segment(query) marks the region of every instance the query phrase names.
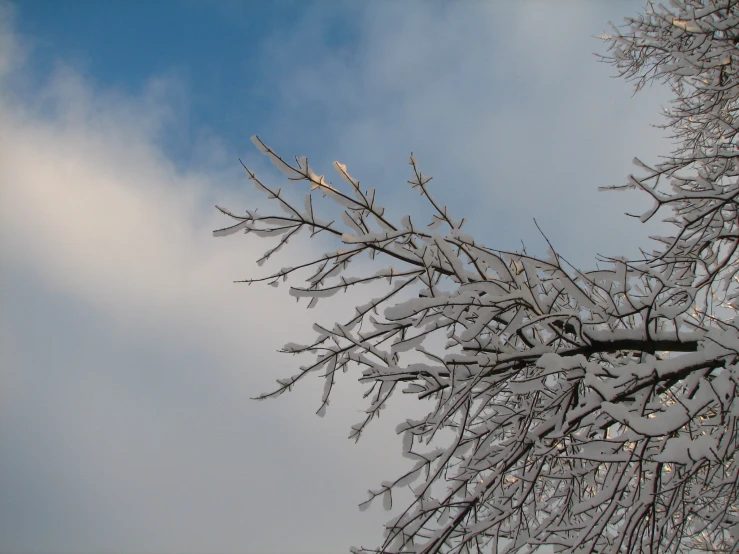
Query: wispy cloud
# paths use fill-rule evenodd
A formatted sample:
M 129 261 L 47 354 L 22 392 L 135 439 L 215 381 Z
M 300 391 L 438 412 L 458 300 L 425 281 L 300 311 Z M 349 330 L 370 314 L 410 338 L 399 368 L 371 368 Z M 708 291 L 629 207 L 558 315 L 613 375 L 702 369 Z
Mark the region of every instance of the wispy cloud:
M 671 148 L 663 133 L 649 125 L 660 122 L 658 113 L 668 97 L 662 87 L 648 88 L 632 98 L 632 85 L 612 78 L 615 70 L 596 61 L 593 51 L 605 53 L 595 35 L 641 9 L 640 2 L 599 3 L 560 3 L 433 5 L 377 2 L 365 6 L 356 50 L 347 51 L 328 47 L 332 19 L 319 16 L 285 40 L 276 38 L 270 49 L 276 56 L 265 61 L 274 74 L 282 106 L 272 122 L 278 140 L 326 163 L 338 157 L 356 176 L 380 190 L 380 200 L 390 197 L 399 210 L 418 210 L 414 195 L 401 193 L 408 175 L 407 156 L 414 150 L 425 173 L 435 176 L 434 191 L 460 216 L 468 217 L 478 238 L 494 248 L 520 248 L 520 241 L 543 245 L 531 218 L 537 218 L 563 253 L 581 265 L 591 266 L 595 253 L 637 255 L 637 246 L 645 246 L 648 228 L 622 215 L 649 207 L 648 199 L 637 194 L 598 194 L 597 187 L 625 183 L 634 155 L 651 162 Z M 299 129 L 317 124 L 325 135 L 323 141 L 298 141 Z

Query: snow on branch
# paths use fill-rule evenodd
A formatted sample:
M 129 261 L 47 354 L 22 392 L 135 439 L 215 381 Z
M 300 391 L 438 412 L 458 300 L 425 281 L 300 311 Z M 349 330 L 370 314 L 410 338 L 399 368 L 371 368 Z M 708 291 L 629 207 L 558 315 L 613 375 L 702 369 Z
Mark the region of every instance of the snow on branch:
M 666 117 L 681 145 L 666 162 L 654 167 L 638 162 L 646 176 L 631 176 L 624 188 L 641 188 L 656 202 L 644 221 L 661 211 L 677 230 L 672 236 L 656 237 L 658 247 L 642 259 L 611 258 L 596 272 L 572 268 L 552 247 L 545 258 L 493 249 L 461 231 L 464 223 L 431 195 L 429 181 L 412 155 L 410 186 L 421 194 L 430 211 L 429 225 L 387 218 L 372 189 L 363 189 L 342 163 L 333 163 L 342 185 L 332 185 L 311 170 L 306 157 L 288 163 L 255 136 L 254 143 L 295 186 L 307 183 L 303 207 L 294 206 L 279 189 L 265 185 L 246 167 L 250 179 L 279 209 L 266 216 L 249 209 L 243 217 L 218 208 L 235 223 L 213 233 L 221 237 L 242 231 L 278 241 L 259 261 L 270 259 L 299 232 L 331 235 L 338 248 L 309 262 L 244 281 L 278 283 L 308 273 L 289 293 L 313 306 L 323 298 L 369 283 L 387 283 L 383 292 L 357 307 L 346 322 L 315 326 L 317 336 L 308 344 L 287 344 L 283 351 L 310 358 L 293 377 L 279 380 L 275 390 L 259 398 L 279 395 L 313 372 L 326 382 L 318 413 L 324 415 L 338 374 L 351 370 L 368 387 L 366 415 L 350 429 L 356 441 L 397 390 L 432 402 L 425 418 L 402 422 L 396 430 L 403 435 L 403 455 L 416 462 L 407 473 L 370 491 L 363 509 L 379 496 L 387 509 L 393 509 L 393 490 L 413 485 L 414 501 L 386 524 L 385 542 L 376 549 L 354 548 L 356 553 L 531 552 L 539 545 L 552 545 L 556 552 L 735 552 L 739 545 L 739 329 L 734 320 L 739 278 L 739 185 L 735 141 L 739 58 L 739 8 L 736 2 L 674 0 L 672 12 L 659 5 L 603 37 L 613 55 L 604 58 L 640 88 L 650 79 L 666 80 L 676 98 Z M 372 275 L 348 275 L 351 262 L 367 254 L 379 268 Z M 321 196 L 331 201 L 336 217 L 319 219 L 313 202 Z

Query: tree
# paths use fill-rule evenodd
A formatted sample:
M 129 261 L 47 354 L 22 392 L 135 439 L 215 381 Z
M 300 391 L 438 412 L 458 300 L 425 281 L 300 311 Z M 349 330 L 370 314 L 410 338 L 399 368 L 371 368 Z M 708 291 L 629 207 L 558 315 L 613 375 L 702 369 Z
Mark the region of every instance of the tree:
M 238 223 L 213 233 L 220 237 L 240 231 L 280 239 L 259 262 L 272 257 L 300 231 L 330 235 L 342 246 L 316 260 L 248 281 L 276 285 L 301 270 L 311 270 L 305 286 L 290 288 L 290 295 L 310 298 L 309 304 L 364 283 L 388 281 L 383 294 L 357 307 L 352 318 L 331 328 L 315 325 L 317 336 L 311 344 L 286 344 L 284 352 L 312 356 L 295 376 L 278 380 L 278 388 L 260 399 L 279 395 L 313 372 L 326 379 L 319 415 L 324 414 L 338 373 L 358 366 L 371 398 L 365 419 L 352 427 L 350 437 L 357 439 L 396 390 L 434 401 L 424 419 L 400 422 L 404 455 L 417 463 L 409 472 L 372 490 L 363 508 L 379 495 L 390 509 L 394 492 L 413 483 L 414 502 L 386 524 L 386 541 L 377 549 L 352 549 L 357 552 L 529 552 L 548 544 L 557 552 L 739 552 L 739 332 L 733 303 L 739 295 L 739 180 L 736 113 L 739 90 L 739 8 L 734 0 L 671 0 L 671 8 L 648 6 L 648 10 L 603 38 L 610 54 L 600 57 L 641 88 L 652 79 L 665 83 L 675 96 L 663 115 L 679 147 L 654 168 L 635 159 L 643 175 L 630 177 L 623 188 L 644 190 L 655 202 L 642 222 L 663 211 L 675 234 L 656 238 L 658 247 L 635 261 L 620 257 L 603 258 L 606 269 L 580 272 L 550 246 L 546 257 L 490 249 L 462 231 L 463 223 L 435 200 L 412 154 L 410 184 L 430 206 L 431 224 L 421 226 L 409 217 L 390 222 L 371 190 L 363 190 L 341 162 L 333 164 L 344 184 L 333 186 L 312 170 L 305 157 L 288 163 L 256 137 L 252 141 L 291 180 L 312 183 L 303 207 L 293 206 L 280 190 L 267 186 L 245 165 L 250 180 L 283 210 L 274 216 L 248 209 L 243 217 L 219 208 Z M 324 196 L 340 206 L 343 225 L 317 217 L 312 194 Z M 346 277 L 350 263 L 365 254 L 381 265 L 376 274 Z M 452 439 L 439 446 L 444 430 Z

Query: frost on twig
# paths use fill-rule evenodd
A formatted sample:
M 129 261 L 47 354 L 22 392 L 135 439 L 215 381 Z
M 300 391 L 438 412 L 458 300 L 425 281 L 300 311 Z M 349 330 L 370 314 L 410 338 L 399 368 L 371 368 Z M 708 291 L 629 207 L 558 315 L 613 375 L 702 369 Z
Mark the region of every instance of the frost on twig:
M 410 486 L 415 498 L 386 525 L 385 542 L 376 549 L 358 548 L 354 552 L 530 552 L 540 545 L 551 545 L 556 552 L 672 552 L 693 550 L 735 552 L 739 544 L 739 464 L 736 458 L 739 421 L 739 330 L 734 319 L 739 266 L 739 186 L 734 146 L 739 32 L 736 2 L 674 1 L 675 13 L 660 7 L 627 22 L 627 31 L 604 35 L 613 55 L 607 59 L 641 87 L 649 77 L 667 80 L 677 98 L 666 116 L 681 145 L 671 158 L 655 168 L 639 163 L 646 176 L 630 178 L 626 187 L 643 189 L 655 202 L 643 221 L 662 211 L 677 231 L 658 240 L 659 247 L 639 260 L 609 258 L 605 269 L 583 272 L 569 265 L 552 247 L 544 258 L 492 249 L 462 231 L 464 222 L 435 200 L 413 156 L 409 183 L 429 206 L 430 221 L 390 220 L 370 189 L 363 189 L 342 163 L 333 163 L 342 185 L 331 185 L 312 171 L 305 157 L 288 163 L 256 137 L 253 142 L 293 183 L 310 183 L 302 208 L 292 205 L 278 189 L 266 185 L 246 167 L 250 180 L 281 210 L 267 216 L 248 210 L 242 217 L 220 208 L 235 224 L 213 233 L 221 237 L 241 230 L 278 241 L 259 261 L 268 260 L 301 231 L 331 235 L 338 248 L 310 261 L 253 280 L 277 285 L 305 269 L 309 273 L 303 284 L 289 289 L 292 296 L 308 298 L 310 308 L 324 298 L 366 283 L 387 283 L 383 293 L 356 307 L 350 319 L 330 326 L 315 325 L 316 336 L 310 344 L 287 344 L 283 351 L 303 355 L 308 360 L 293 377 L 280 379 L 276 388 L 258 398 L 277 397 L 312 372 L 325 379 L 318 413 L 323 416 L 339 373 L 354 369 L 359 380 L 368 385 L 366 417 L 351 427 L 350 438 L 357 439 L 397 390 L 431 402 L 427 416 L 399 423 L 404 456 L 416 462 L 408 472 L 371 490 L 363 508 L 380 496 L 386 509 L 395 509 L 392 491 Z M 359 277 L 346 274 L 351 262 L 366 254 L 379 265 L 374 273 Z M 335 203 L 340 215 L 328 222 L 317 217 L 313 200 L 322 195 Z M 439 446 L 442 430 L 453 438 Z

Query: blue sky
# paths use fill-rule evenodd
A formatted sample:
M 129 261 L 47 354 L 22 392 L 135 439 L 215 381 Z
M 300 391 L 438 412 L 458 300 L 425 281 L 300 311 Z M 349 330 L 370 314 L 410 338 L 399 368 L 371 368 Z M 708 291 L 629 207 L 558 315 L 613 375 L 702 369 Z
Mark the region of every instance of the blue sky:
M 305 312 L 283 290 L 234 285 L 232 281 L 260 274 L 254 262 L 265 246 L 250 238 L 213 239 L 210 232 L 229 223 L 215 211 L 214 203 L 236 210 L 263 203 L 240 171 L 239 156 L 270 184 L 284 181 L 254 149 L 248 137 L 256 134 L 283 155 L 308 155 L 319 173 L 331 174 L 331 161 L 339 160 L 364 183 L 375 187 L 393 216 L 425 213 L 406 184 L 410 150 L 434 181 L 436 196 L 469 221 L 469 231 L 490 247 L 543 249 L 534 217 L 565 257 L 588 269 L 595 254 L 634 254 L 651 230 L 622 215 L 650 206 L 638 195 L 596 193 L 597 186 L 624 183 L 635 155 L 649 162 L 670 150 L 660 131 L 650 127 L 668 96 L 658 85 L 632 97 L 632 88 L 591 54 L 602 47 L 594 37 L 642 8 L 641 2 L 362 2 L 51 2 L 0 2 L 0 248 L 2 253 L 0 331 L 0 552 L 235 553 L 333 554 L 379 543 L 382 523 L 392 517 L 378 506 L 360 514 L 366 491 L 405 468 L 394 424 L 419 410 L 413 402 L 398 401 L 358 444 L 346 440 L 350 426 L 361 418 L 361 389 L 348 373 L 324 419 L 316 418 L 322 384 L 317 380 L 271 402 L 250 401 L 302 362 L 275 352 L 285 343 L 308 339 L 313 321 L 331 322 L 351 304 L 346 298 Z M 326 245 L 305 242 L 296 255 L 320 254 Z
M 182 166 L 196 158 L 204 134 L 215 134 L 234 150 L 244 145 L 250 135 L 267 129 L 276 106 L 270 79 L 275 79 L 266 60 L 274 57 L 281 41 L 310 19 L 316 35 L 308 51 L 298 52 L 312 60 L 320 49 L 356 57 L 359 20 L 351 3 L 309 3 L 294 1 L 270 3 L 188 0 L 173 5 L 167 2 L 82 1 L 58 2 L 45 0 L 19 3 L 16 7 L 16 30 L 33 43 L 33 51 L 26 70 L 35 85 L 42 81 L 60 60 L 71 65 L 92 84 L 135 96 L 153 77 L 167 77 L 176 82 L 179 90 L 166 100 L 177 109 L 177 122 L 172 122 L 161 143 L 165 151 Z M 312 122 L 324 114 L 311 114 L 308 119 Z M 306 59 L 295 59 L 295 65 L 305 64 Z

